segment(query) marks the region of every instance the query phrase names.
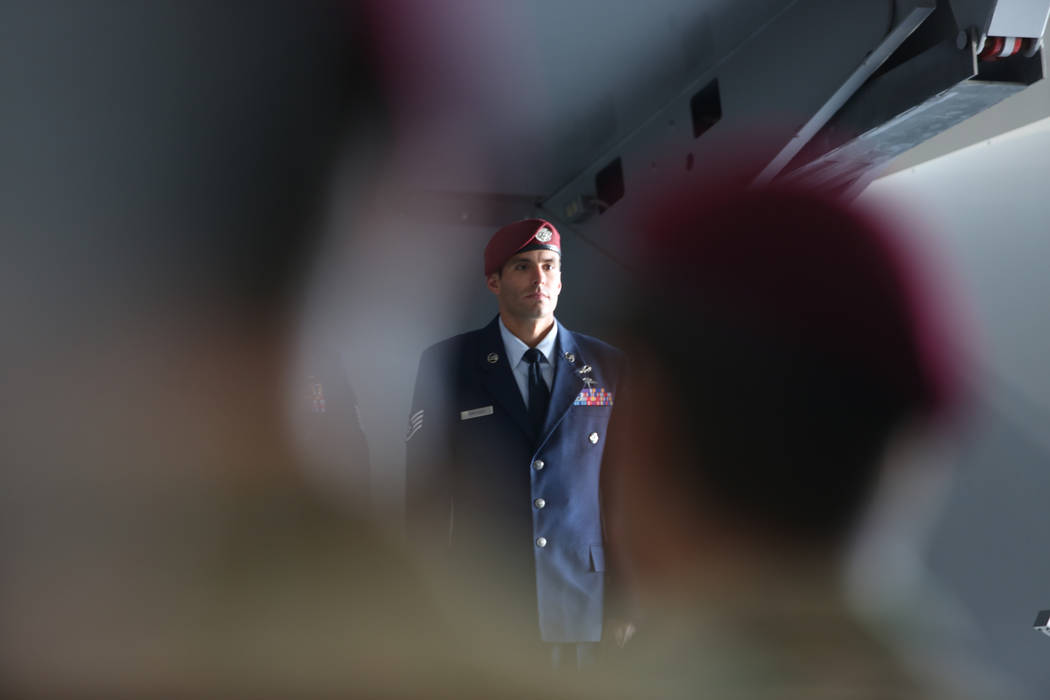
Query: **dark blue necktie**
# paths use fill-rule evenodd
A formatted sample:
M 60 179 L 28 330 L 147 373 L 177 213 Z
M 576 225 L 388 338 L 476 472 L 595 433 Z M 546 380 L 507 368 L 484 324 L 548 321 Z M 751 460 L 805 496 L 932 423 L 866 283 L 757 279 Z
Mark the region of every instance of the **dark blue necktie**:
M 522 358 L 529 363 L 528 378 L 529 401 L 528 406 L 529 415 L 538 437 L 541 433 L 546 419 L 550 397 L 549 389 L 540 370 L 541 353 L 536 348 L 529 348 Z

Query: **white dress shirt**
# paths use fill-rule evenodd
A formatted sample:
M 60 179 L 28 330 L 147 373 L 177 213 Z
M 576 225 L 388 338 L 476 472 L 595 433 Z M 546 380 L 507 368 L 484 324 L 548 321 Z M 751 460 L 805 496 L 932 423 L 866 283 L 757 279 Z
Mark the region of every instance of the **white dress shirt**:
M 503 341 L 506 356 L 510 365 L 516 382 L 526 407 L 529 405 L 528 373 L 529 363 L 524 360 L 524 355 L 530 347 L 508 330 L 500 316 L 499 321 L 500 331 Z M 541 376 L 550 390 L 552 386 L 554 370 L 554 366 L 550 359 L 555 348 L 558 326 L 556 320 L 549 332 L 535 347 L 541 354 L 540 365 Z

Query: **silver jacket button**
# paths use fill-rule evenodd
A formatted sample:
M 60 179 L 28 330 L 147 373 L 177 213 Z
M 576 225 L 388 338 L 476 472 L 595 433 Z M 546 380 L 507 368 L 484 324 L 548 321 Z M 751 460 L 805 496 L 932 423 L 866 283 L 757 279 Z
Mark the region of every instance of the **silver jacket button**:
M 597 444 L 599 440 L 599 436 L 597 432 L 592 432 L 588 437 L 589 441 L 593 444 Z
M 547 546 L 547 539 L 544 537 L 541 537 L 537 538 L 536 543 L 538 547 L 543 548 Z
M 546 505 L 545 499 L 541 498 L 534 499 L 534 504 L 537 509 L 543 509 Z
M 538 471 L 543 469 L 546 465 L 542 459 L 538 459 L 533 462 L 534 469 Z

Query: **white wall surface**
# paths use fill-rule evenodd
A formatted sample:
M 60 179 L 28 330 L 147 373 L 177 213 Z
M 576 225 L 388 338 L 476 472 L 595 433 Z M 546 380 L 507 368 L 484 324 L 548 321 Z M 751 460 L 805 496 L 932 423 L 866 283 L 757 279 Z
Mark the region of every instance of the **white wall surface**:
M 1044 120 L 877 180 L 861 197 L 861 202 L 906 211 L 916 222 L 916 236 L 928 237 L 954 271 L 957 282 L 970 302 L 981 340 L 982 352 L 975 380 L 979 403 L 972 425 L 956 446 L 952 479 L 925 553 L 926 563 L 948 595 L 959 602 L 974 625 L 972 639 L 978 654 L 1021 681 L 1035 697 L 1045 697 L 1050 684 L 1050 640 L 1030 628 L 1038 610 L 1050 608 L 1050 513 L 1046 510 L 1050 494 L 1050 318 L 1050 120 Z

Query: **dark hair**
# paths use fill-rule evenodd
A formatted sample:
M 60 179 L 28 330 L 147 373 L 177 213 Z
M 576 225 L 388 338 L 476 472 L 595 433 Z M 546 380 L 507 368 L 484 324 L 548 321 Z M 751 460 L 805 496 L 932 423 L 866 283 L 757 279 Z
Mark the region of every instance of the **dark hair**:
M 830 354 L 753 329 L 694 307 L 688 316 L 658 313 L 639 316 L 632 326 L 650 348 L 658 348 L 659 380 L 669 382 L 669 405 L 653 407 L 688 459 L 656 466 L 667 470 L 676 486 L 701 491 L 744 520 L 804 538 L 835 539 L 846 533 L 870 492 L 880 466 L 880 459 L 893 429 L 906 417 L 911 408 L 869 373 Z M 639 366 L 637 381 L 654 381 L 654 376 Z

